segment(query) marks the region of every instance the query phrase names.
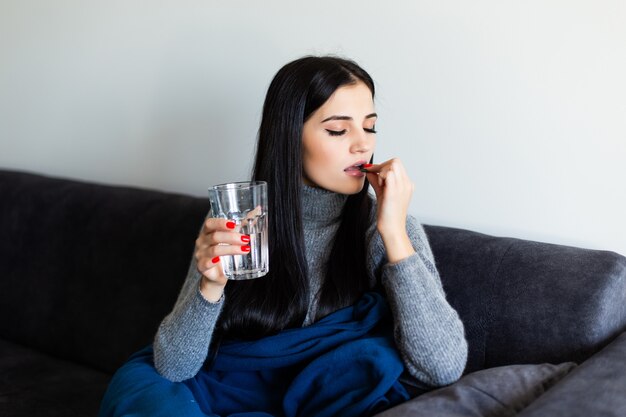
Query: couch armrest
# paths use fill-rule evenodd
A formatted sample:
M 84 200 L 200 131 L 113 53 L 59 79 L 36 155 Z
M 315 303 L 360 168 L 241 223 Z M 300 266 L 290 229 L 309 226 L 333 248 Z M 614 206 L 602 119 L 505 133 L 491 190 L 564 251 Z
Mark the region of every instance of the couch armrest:
M 458 312 L 465 325 L 470 350 L 466 372 L 496 366 L 517 363 L 556 363 L 568 361 L 581 362 L 605 346 L 626 328 L 626 258 L 614 252 L 584 249 L 511 238 L 496 237 L 460 229 L 424 225 L 426 230 L 449 301 Z
M 571 417 L 604 416 L 610 416 L 621 417 L 626 415 L 626 351 L 626 332 L 608 346 L 593 356 L 573 371 L 519 414 L 520 417 L 537 417 L 563 415 L 565 414 Z

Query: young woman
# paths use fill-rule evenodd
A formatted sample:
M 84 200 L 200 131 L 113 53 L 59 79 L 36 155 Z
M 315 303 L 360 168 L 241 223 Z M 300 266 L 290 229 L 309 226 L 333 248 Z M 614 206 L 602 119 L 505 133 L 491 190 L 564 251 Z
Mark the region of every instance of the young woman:
M 389 326 L 394 352 L 400 354 L 403 386 L 436 387 L 452 383 L 460 377 L 465 367 L 467 348 L 463 326 L 456 312 L 446 300 L 427 238 L 422 227 L 407 211 L 414 187 L 398 157 L 373 165 L 377 115 L 374 108 L 374 84 L 370 76 L 354 62 L 334 57 L 305 57 L 285 65 L 275 76 L 269 87 L 264 105 L 252 178 L 268 182 L 270 273 L 264 277 L 248 281 L 226 281 L 219 257 L 246 253 L 247 236 L 237 233 L 225 219 L 207 218 L 196 241 L 195 252 L 187 277 L 173 310 L 162 322 L 154 340 L 154 364 L 159 374 L 171 381 L 195 380 L 192 389 L 198 397 L 211 390 L 211 401 L 220 402 L 231 394 L 215 394 L 216 388 L 208 388 L 199 375 L 212 369 L 208 352 L 218 353 L 230 341 L 258 341 L 260 351 L 264 339 L 279 345 L 283 339 L 272 338 L 279 334 L 299 335 L 295 329 L 322 329 L 341 311 L 358 304 L 365 294 L 377 294 L 389 304 L 393 324 Z M 288 355 L 305 344 L 316 345 L 340 336 L 334 327 L 331 332 L 289 345 Z M 348 361 L 364 352 L 380 339 L 373 338 L 343 357 Z M 212 378 L 223 381 L 236 354 Z M 296 378 L 303 366 L 279 375 L 283 379 Z M 324 357 L 329 370 L 345 365 Z M 341 373 L 358 372 L 359 361 Z M 318 408 L 314 415 L 332 415 Z M 367 193 L 370 184 L 377 198 Z M 309 355 L 305 362 L 309 365 L 313 359 Z M 346 379 L 359 382 L 361 378 Z

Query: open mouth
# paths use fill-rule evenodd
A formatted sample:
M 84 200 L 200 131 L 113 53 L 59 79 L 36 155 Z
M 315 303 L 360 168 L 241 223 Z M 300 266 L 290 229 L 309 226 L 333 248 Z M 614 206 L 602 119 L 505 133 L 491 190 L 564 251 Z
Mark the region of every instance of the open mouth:
M 361 168 L 363 164 L 367 163 L 367 161 L 363 160 L 359 160 L 354 164 L 344 169 L 345 172 L 354 171 L 360 171 Z

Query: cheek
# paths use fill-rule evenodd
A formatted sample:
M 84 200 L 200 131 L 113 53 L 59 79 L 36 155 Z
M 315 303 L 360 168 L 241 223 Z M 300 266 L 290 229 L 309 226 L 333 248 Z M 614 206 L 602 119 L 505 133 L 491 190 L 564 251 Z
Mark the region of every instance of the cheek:
M 307 152 L 307 158 L 305 158 L 305 166 L 309 164 L 308 168 L 314 171 L 318 170 L 322 167 L 331 167 L 337 164 L 338 156 L 341 155 L 341 151 L 339 147 L 326 144 L 319 144 L 315 148 L 311 149 Z
M 322 164 L 327 164 L 332 160 L 333 156 L 336 157 L 340 151 L 339 146 L 335 143 L 317 135 L 311 135 L 304 144 L 304 160 L 306 165 L 307 161 L 311 164 L 321 165 Z
M 338 160 L 338 156 L 342 154 L 338 146 L 326 143 L 321 143 L 317 142 L 315 147 L 309 147 L 305 150 L 303 162 L 304 175 L 310 180 L 318 184 L 323 184 L 336 174 L 337 168 L 341 164 Z

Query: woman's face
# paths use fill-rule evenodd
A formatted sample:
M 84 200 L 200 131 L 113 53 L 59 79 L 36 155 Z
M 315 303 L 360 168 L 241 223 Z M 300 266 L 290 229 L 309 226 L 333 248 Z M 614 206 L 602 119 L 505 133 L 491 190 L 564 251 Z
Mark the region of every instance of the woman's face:
M 369 162 L 374 152 L 376 136 L 375 129 L 376 116 L 371 90 L 361 81 L 356 83 L 338 88 L 325 103 L 310 116 L 303 126 L 303 182 L 308 185 L 343 194 L 356 194 L 364 187 L 365 174 L 351 167 Z

